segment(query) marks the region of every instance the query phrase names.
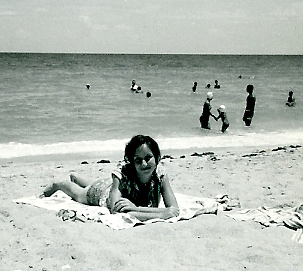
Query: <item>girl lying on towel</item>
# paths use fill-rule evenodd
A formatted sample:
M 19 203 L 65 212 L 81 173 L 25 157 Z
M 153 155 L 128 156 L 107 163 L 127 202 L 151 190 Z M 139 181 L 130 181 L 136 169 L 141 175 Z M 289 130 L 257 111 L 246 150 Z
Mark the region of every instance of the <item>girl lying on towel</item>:
M 60 189 L 74 200 L 84 204 L 96 206 L 105 206 L 113 213 L 128 213 L 143 221 L 154 218 L 168 219 L 179 215 L 179 208 L 174 194 L 169 182 L 168 176 L 164 169 L 159 164 L 161 157 L 160 149 L 156 141 L 148 136 L 140 135 L 136 135 L 126 144 L 123 164 L 119 165 L 118 170 L 112 171 L 112 181 L 109 186 L 105 181 L 99 180 L 92 183 L 90 181 L 71 175 L 69 181 L 57 182 L 53 183 L 45 189 L 41 197 L 48 197 Z M 161 196 L 162 196 L 166 208 L 158 208 Z

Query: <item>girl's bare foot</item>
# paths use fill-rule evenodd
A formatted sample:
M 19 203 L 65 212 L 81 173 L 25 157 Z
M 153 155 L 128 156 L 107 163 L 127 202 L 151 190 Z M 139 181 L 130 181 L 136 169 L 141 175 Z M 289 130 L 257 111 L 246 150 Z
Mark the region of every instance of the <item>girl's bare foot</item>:
M 49 197 L 57 191 L 59 190 L 59 189 L 56 183 L 52 183 L 52 184 L 46 187 L 46 188 L 40 196 L 41 198 L 44 197 Z
M 70 175 L 70 181 L 75 183 L 78 184 L 77 179 L 77 177 L 75 175 L 71 174 Z

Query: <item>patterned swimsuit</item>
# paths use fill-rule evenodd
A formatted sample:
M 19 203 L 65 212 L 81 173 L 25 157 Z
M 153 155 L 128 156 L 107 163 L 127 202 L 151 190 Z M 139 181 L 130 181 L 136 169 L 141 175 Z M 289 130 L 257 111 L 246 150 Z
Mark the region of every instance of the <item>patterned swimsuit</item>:
M 121 197 L 129 199 L 133 203 L 137 206 L 148 207 L 158 207 L 161 197 L 162 187 L 162 183 L 166 175 L 166 173 L 163 167 L 159 166 L 157 168 L 153 174 L 151 179 L 147 186 L 141 186 L 138 181 L 136 174 L 133 174 L 131 168 L 129 164 L 125 164 L 112 172 L 112 176 L 114 176 L 119 179 L 119 189 L 121 193 Z M 87 200 L 89 205 L 98 206 L 102 206 L 107 207 L 108 199 L 110 191 L 112 184 L 112 182 L 108 180 L 98 180 L 91 185 L 87 192 Z

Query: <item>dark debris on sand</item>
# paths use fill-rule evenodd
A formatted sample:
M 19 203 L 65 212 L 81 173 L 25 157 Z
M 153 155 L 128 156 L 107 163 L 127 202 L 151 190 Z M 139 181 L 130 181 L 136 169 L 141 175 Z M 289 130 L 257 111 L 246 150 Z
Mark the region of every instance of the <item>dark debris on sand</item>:
M 210 156 L 214 155 L 214 152 L 208 152 L 198 153 L 196 152 L 190 155 L 193 156 L 202 157 L 208 155 L 212 155 Z
M 265 150 L 261 150 L 261 151 L 248 154 L 242 155 L 242 157 L 253 157 L 259 155 L 263 153 L 267 153 L 266 152 Z M 281 147 L 278 147 L 271 150 L 272 152 L 281 151 L 287 151 L 287 147 L 285 146 Z M 289 148 L 294 149 L 303 147 L 300 145 L 290 145 Z
M 175 158 L 169 155 L 164 155 L 163 154 L 162 159 L 175 159 Z
M 110 160 L 100 159 L 102 160 L 97 161 L 97 163 L 111 163 Z

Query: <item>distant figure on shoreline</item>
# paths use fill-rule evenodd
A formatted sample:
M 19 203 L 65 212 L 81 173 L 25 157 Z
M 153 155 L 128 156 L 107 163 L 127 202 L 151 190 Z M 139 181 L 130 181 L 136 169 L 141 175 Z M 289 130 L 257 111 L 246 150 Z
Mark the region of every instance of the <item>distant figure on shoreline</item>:
M 253 92 L 254 86 L 252 85 L 247 85 L 246 91 L 250 94 L 247 96 L 246 103 L 246 108 L 243 117 L 243 121 L 244 121 L 246 126 L 250 126 L 252 119 L 254 115 L 254 112 L 256 100 L 255 95 L 254 97 Z
M 295 98 L 293 96 L 293 91 L 289 91 L 289 94 L 286 104 L 287 105 L 290 107 L 295 106 Z
M 207 84 L 205 88 L 209 88 L 208 89 L 212 86 L 209 84 Z
M 197 82 L 194 82 L 192 89 L 192 90 L 195 94 L 197 87 Z
M 90 89 L 90 84 L 86 84 L 87 91 L 88 90 Z
M 226 109 L 227 108 L 223 105 L 221 105 L 217 110 L 219 114 L 218 117 L 214 118 L 216 119 L 216 121 L 221 118 L 222 122 L 222 126 L 221 131 L 223 134 L 229 126 L 229 122 L 227 118 Z
M 200 115 L 200 120 L 201 128 L 208 129 L 210 130 L 211 129 L 209 121 L 209 117 L 212 116 L 215 120 L 216 118 L 211 112 L 211 107 L 210 102 L 213 98 L 213 94 L 212 92 L 208 92 L 207 94 L 207 98 L 203 106 L 203 110 L 201 116 Z
M 218 80 L 215 80 L 215 83 L 214 88 L 219 89 L 220 87 L 219 83 L 218 85 Z
M 136 85 L 136 80 L 132 80 L 132 84 L 130 89 L 133 91 L 136 91 L 138 87 L 137 83 Z

